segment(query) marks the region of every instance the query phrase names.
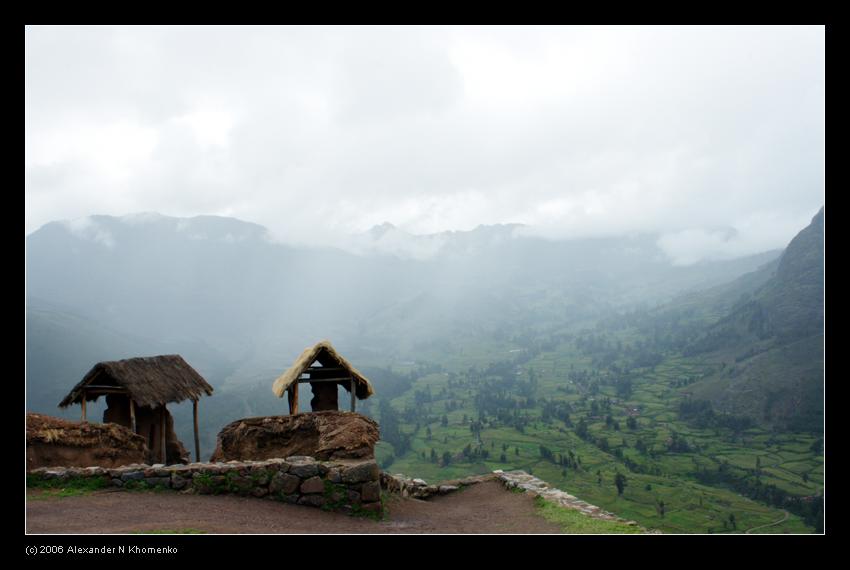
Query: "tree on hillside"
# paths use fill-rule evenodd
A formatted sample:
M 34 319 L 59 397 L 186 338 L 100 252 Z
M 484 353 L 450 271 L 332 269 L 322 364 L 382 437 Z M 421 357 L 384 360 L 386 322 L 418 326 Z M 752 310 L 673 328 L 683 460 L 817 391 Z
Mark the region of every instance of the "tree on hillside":
M 618 492 L 618 496 L 622 496 L 622 495 L 627 484 L 627 478 L 621 472 L 617 472 L 615 476 L 615 485 Z

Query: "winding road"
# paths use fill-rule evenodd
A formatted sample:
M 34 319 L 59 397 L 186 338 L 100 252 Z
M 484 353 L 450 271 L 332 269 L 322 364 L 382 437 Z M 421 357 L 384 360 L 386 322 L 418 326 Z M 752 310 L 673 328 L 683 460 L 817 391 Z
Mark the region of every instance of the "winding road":
M 783 518 L 774 522 L 759 526 L 748 529 L 744 534 L 749 534 L 757 530 L 777 525 L 787 521 L 790 515 L 787 511 L 783 510 L 784 516 Z

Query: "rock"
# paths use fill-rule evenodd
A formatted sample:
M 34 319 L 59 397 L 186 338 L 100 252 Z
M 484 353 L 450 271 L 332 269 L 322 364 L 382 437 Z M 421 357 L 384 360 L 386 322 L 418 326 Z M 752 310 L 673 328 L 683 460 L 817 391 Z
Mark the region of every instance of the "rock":
M 230 491 L 234 491 L 240 494 L 248 494 L 254 487 L 254 483 L 252 479 L 245 476 L 239 475 L 227 478 L 229 483 L 228 487 Z
M 362 499 L 362 501 L 367 502 L 379 501 L 381 497 L 380 492 L 380 484 L 376 481 L 372 481 L 363 484 L 360 491 Z
M 120 477 L 122 481 L 140 480 L 144 479 L 144 471 L 129 471 L 123 473 Z
M 323 493 L 325 489 L 324 482 L 319 476 L 315 476 L 308 479 L 301 484 L 300 488 L 300 492 L 304 494 Z
M 150 486 L 154 487 L 159 486 L 170 487 L 170 477 L 148 477 L 150 478 L 145 478 L 145 482 Z
M 316 463 L 298 462 L 300 463 L 292 463 L 288 472 L 298 477 L 305 479 L 318 475 L 318 467 Z
M 111 480 L 113 485 L 119 487 L 123 487 L 124 483 L 120 478 L 114 478 Z
M 263 487 L 256 487 L 251 491 L 251 495 L 258 498 L 266 496 L 269 492 L 267 488 Z
M 297 491 L 301 483 L 300 479 L 298 477 L 288 473 L 281 473 L 279 472 L 271 478 L 269 485 L 269 492 L 275 494 L 283 493 L 284 494 L 291 494 Z
M 349 503 L 354 504 L 360 504 L 361 500 L 362 500 L 361 495 L 359 492 L 350 489 L 347 493 Z
M 341 473 L 339 468 L 331 468 L 327 474 L 327 478 L 330 482 L 335 483 L 341 483 Z
M 438 491 L 441 494 L 445 494 L 459 490 L 457 486 L 449 485 L 441 485 L 443 486 L 439 486 Z
M 334 503 L 340 503 L 346 500 L 348 496 L 348 491 L 343 488 L 336 488 L 330 492 L 329 500 Z
M 311 494 L 312 495 L 304 495 L 298 499 L 297 503 L 301 505 L 307 505 L 316 507 L 320 507 L 326 504 L 326 500 L 323 496 Z
M 273 471 L 287 472 L 290 468 L 290 464 L 284 459 L 275 458 L 268 460 L 269 467 Z
M 255 485 L 264 486 L 268 485 L 271 477 L 269 471 L 261 471 L 253 472 L 251 476 L 255 484 Z
M 171 481 L 171 488 L 178 490 L 184 489 L 189 482 L 186 478 L 183 477 L 176 474 L 172 474 Z
M 282 416 L 271 416 L 238 420 L 225 426 L 218 435 L 218 443 L 211 461 L 243 459 L 263 460 L 261 459 L 299 456 L 308 456 L 323 460 L 373 458 L 375 444 L 379 437 L 378 424 L 371 419 L 360 414 L 333 410 Z
M 427 484 L 425 480 L 417 478 L 418 479 L 413 479 L 413 483 L 416 485 L 426 486 Z
M 284 459 L 288 462 L 315 462 L 316 460 L 312 456 L 300 455 L 292 455 L 294 456 L 289 456 Z
M 357 483 L 367 481 L 379 481 L 380 470 L 376 462 L 372 461 L 348 466 L 341 474 L 341 482 L 347 484 Z

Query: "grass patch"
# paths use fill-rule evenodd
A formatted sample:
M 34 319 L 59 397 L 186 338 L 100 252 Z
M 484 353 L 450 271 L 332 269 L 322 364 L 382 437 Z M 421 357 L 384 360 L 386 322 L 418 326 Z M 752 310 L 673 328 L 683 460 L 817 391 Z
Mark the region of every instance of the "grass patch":
M 41 493 L 28 494 L 29 498 L 35 500 L 46 500 L 52 498 L 63 498 L 88 495 L 93 492 L 110 486 L 109 480 L 103 476 L 91 477 L 53 478 L 47 479 L 35 475 L 27 474 L 27 489 L 41 489 Z
M 561 507 L 546 501 L 538 496 L 535 500 L 537 512 L 547 520 L 559 525 L 563 533 L 570 534 L 642 534 L 642 530 L 636 526 L 631 526 L 620 522 L 597 519 L 585 515 L 578 511 Z

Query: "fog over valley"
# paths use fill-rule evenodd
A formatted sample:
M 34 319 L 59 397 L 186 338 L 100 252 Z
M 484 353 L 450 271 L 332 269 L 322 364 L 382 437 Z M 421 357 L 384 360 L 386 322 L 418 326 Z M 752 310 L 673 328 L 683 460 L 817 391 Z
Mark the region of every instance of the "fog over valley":
M 334 387 L 273 393 L 272 385 L 306 348 L 326 340 L 367 379 L 355 407 L 378 432 L 367 447 L 381 470 L 437 483 L 517 470 L 650 530 L 672 533 L 821 533 L 824 528 L 825 27 L 819 26 L 27 26 L 25 36 L 25 412 L 109 424 L 105 398 L 57 406 L 97 363 L 178 354 L 213 391 L 198 400 L 201 460 L 222 456 L 222 429 L 235 420 L 324 411 Z M 179 441 L 194 444 L 193 404 L 190 399 L 168 405 Z M 380 507 L 381 487 L 375 481 L 370 500 Z M 340 383 L 338 402 L 350 398 Z

